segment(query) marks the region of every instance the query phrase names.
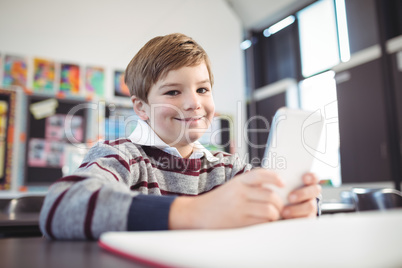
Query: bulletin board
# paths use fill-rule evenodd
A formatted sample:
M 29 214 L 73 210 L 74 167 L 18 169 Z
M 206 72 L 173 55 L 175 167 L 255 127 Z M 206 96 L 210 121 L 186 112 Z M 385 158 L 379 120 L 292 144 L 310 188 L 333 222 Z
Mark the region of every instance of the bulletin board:
M 10 189 L 11 181 L 11 169 L 12 165 L 13 145 L 14 142 L 13 139 L 15 119 L 15 111 L 16 95 L 15 91 L 7 90 L 0 89 L 0 190 L 6 190 Z
M 74 107 L 85 102 L 83 101 L 68 99 L 57 99 L 57 106 L 51 114 L 39 119 L 35 117 L 33 112 L 28 108 L 27 115 L 26 151 L 25 156 L 26 162 L 25 169 L 25 185 L 30 186 L 47 186 L 63 176 L 62 168 L 64 167 L 66 145 L 80 143 L 84 143 L 86 138 L 86 125 L 88 114 L 87 109 L 77 109 L 68 120 L 67 116 Z M 28 96 L 27 103 L 29 108 L 33 105 L 50 99 L 47 97 L 37 96 Z
M 112 140 L 122 138 L 127 138 L 134 130 L 136 128 L 139 117 L 133 110 L 132 106 L 121 105 L 112 103 L 109 104 L 105 110 L 105 140 Z

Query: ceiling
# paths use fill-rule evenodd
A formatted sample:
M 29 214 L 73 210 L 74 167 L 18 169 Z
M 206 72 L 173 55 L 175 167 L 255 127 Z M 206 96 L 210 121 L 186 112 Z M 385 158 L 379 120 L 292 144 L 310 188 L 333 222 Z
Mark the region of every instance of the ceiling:
M 315 1 L 313 0 L 225 0 L 229 5 L 239 17 L 242 22 L 243 26 L 245 30 L 261 30 L 284 18 L 285 17 L 310 3 Z

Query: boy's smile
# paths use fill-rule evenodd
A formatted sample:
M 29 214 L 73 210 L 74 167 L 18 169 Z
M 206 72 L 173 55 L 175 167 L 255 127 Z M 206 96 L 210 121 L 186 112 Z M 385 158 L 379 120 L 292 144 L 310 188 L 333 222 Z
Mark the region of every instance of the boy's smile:
M 160 138 L 166 143 L 177 148 L 184 158 L 192 153 L 192 143 L 199 139 L 209 127 L 212 121 L 214 114 L 214 105 L 211 84 L 209 80 L 209 72 L 204 62 L 195 66 L 185 67 L 175 70 L 169 71 L 165 77 L 157 81 L 151 88 L 148 94 L 148 103 L 142 102 L 142 111 L 139 115 L 141 119 L 146 120 Z

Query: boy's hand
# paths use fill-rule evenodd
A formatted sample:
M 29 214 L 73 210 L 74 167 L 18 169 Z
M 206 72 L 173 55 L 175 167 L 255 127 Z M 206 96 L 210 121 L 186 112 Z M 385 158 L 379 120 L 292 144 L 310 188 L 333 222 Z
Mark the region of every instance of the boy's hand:
M 172 203 L 169 216 L 169 229 L 182 229 L 205 228 L 209 229 L 230 228 L 246 226 L 280 219 L 283 207 L 283 203 L 278 195 L 265 185 L 273 184 L 279 187 L 284 187 L 283 183 L 274 172 L 263 169 L 256 169 L 237 176 L 227 183 L 214 190 L 202 195 L 195 197 L 179 197 Z
M 305 217 L 316 217 L 317 213 L 317 202 L 316 198 L 321 192 L 321 187 L 318 183 L 318 178 L 312 173 L 308 173 L 303 176 L 303 181 L 305 186 L 294 191 L 289 194 L 288 199 L 290 203 L 289 205 L 285 206 L 282 212 L 282 218 L 287 219 Z

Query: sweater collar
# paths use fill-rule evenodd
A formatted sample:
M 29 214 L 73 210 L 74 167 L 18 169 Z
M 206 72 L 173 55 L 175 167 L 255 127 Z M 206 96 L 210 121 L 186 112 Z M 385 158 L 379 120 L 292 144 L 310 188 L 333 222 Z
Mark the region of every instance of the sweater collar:
M 169 154 L 182 158 L 178 150 L 174 147 L 170 146 L 163 141 L 146 122 L 141 119 L 138 119 L 137 126 L 128 138 L 134 143 L 144 146 L 152 146 L 157 148 Z M 193 152 L 188 159 L 200 159 L 205 155 L 206 159 L 210 162 L 214 162 L 219 160 L 217 157 L 213 156 L 211 152 L 204 147 L 199 141 L 194 142 Z

